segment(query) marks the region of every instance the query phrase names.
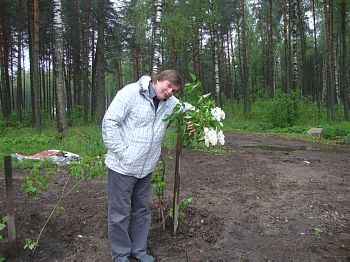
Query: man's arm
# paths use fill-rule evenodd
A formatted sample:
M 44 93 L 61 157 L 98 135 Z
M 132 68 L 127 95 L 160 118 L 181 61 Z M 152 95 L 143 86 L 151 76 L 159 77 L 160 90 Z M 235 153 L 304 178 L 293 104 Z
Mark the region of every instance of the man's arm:
M 121 136 L 121 125 L 123 125 L 124 120 L 127 116 L 131 107 L 130 98 L 130 94 L 127 93 L 125 89 L 119 91 L 113 100 L 111 104 L 105 114 L 102 124 L 102 133 L 103 141 L 107 149 L 115 153 L 120 157 L 122 153 L 127 147 L 125 144 L 125 142 Z

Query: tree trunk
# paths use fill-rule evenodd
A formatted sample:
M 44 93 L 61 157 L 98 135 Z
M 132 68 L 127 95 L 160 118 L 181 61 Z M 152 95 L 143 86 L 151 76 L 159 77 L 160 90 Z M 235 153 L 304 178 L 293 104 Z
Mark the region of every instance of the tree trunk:
M 104 37 L 105 15 L 105 5 L 104 0 L 99 0 L 98 3 L 99 8 L 98 11 L 98 30 L 97 49 L 96 53 L 97 57 L 96 64 L 96 72 L 97 84 L 96 88 L 97 92 L 97 112 L 98 122 L 101 123 L 105 112 L 106 107 L 105 98 L 105 70 L 104 43 Z
M 72 79 L 72 50 L 71 46 L 68 46 L 67 49 L 67 65 L 65 71 L 65 77 L 66 89 L 67 107 L 67 112 L 68 114 L 72 112 L 73 105 L 72 96 L 72 85 L 71 87 Z
M 23 11 L 22 13 L 23 7 L 23 0 L 19 0 L 17 13 L 18 15 L 18 44 L 17 42 L 18 50 L 17 57 L 18 61 L 17 78 L 17 94 L 16 99 L 17 103 L 18 121 L 21 122 L 23 121 L 23 117 L 22 112 L 23 107 L 22 78 L 22 67 L 21 63 L 22 53 L 22 41 L 23 21 L 22 19 L 23 15 Z
M 227 46 L 226 44 L 227 62 L 227 71 L 226 75 L 227 79 L 226 94 L 227 98 L 231 99 L 232 98 L 233 90 L 233 79 L 232 74 L 233 76 L 232 67 L 232 62 L 231 62 L 233 55 L 232 56 L 231 44 L 232 38 L 230 38 L 231 25 L 229 29 L 229 30 L 226 34 L 226 38 Z
M 314 29 L 313 31 L 314 41 L 314 73 L 313 77 L 314 83 L 313 82 L 314 87 L 314 91 L 317 103 L 318 113 L 318 120 L 320 117 L 320 84 L 319 77 L 320 71 L 318 55 L 317 40 L 316 21 L 315 6 L 315 2 L 316 1 L 312 0 L 313 25 Z
M 331 121 L 335 121 L 335 78 L 334 55 L 334 44 L 333 21 L 333 0 L 323 1 L 323 8 L 325 20 L 326 37 L 327 47 L 327 93 L 326 91 L 328 117 Z
M 32 111 L 37 132 L 41 131 L 40 103 L 40 88 L 39 83 L 40 85 L 39 68 L 39 0 L 28 0 L 29 10 L 29 35 L 30 41 L 29 39 L 30 46 L 29 50 L 31 59 L 30 60 L 31 68 L 30 73 L 31 79 L 31 83 Z
M 297 0 L 292 0 L 291 11 L 292 17 L 291 15 L 292 30 L 291 28 L 292 38 L 292 67 L 293 71 L 292 76 L 292 86 L 291 86 L 293 90 L 297 90 L 295 89 L 299 87 L 299 80 L 298 59 L 298 46 L 297 42 L 298 38 L 298 32 L 297 25 L 298 21 L 297 10 Z
M 271 98 L 274 96 L 274 83 L 273 79 L 274 71 L 273 73 L 274 68 L 273 49 L 273 38 L 272 11 L 272 0 L 269 0 L 269 6 L 268 25 L 268 56 L 267 73 L 268 71 L 267 78 L 267 83 L 269 90 L 269 94 Z
M 156 9 L 155 16 L 154 30 L 153 49 L 152 65 L 153 65 L 151 74 L 154 75 L 158 73 L 160 69 L 159 66 L 160 66 L 161 58 L 161 40 L 160 25 L 162 14 L 162 0 L 155 0 L 154 4 Z
M 72 33 L 71 38 L 72 38 L 72 42 L 73 74 L 73 99 L 75 105 L 82 105 L 82 76 L 81 55 L 82 47 L 81 30 L 81 25 L 83 22 L 80 15 L 80 4 L 79 0 L 75 0 L 75 13 L 73 25 L 75 29 L 72 29 Z
M 213 58 L 214 73 L 215 91 L 215 96 L 214 94 L 216 105 L 219 107 L 221 107 L 220 98 L 220 90 L 219 71 L 218 52 L 218 32 L 216 31 L 215 24 L 213 30 L 212 34 L 213 40 L 212 38 L 213 46 L 212 54 Z
M 284 92 L 288 92 L 289 90 L 289 81 L 290 77 L 289 66 L 289 46 L 288 42 L 287 23 L 287 9 L 286 11 L 287 5 L 286 0 L 283 0 L 283 18 L 284 46 L 284 69 L 283 86 Z
M 341 45 L 340 68 L 340 85 L 343 95 L 344 115 L 344 119 L 345 121 L 349 121 L 349 111 L 348 91 L 347 60 L 347 51 L 346 32 L 347 28 L 346 27 L 346 19 L 347 15 L 346 14 L 347 2 L 346 0 L 342 0 L 340 4 L 341 15 L 340 28 Z
M 302 11 L 301 6 L 300 0 L 298 0 L 297 3 L 297 8 L 298 16 L 297 14 L 298 20 L 298 30 L 300 38 L 300 62 L 301 62 L 299 66 L 300 70 L 300 76 L 301 80 L 300 82 L 301 86 L 300 87 L 302 96 L 309 94 L 311 93 L 307 91 L 306 71 L 305 44 L 305 32 L 303 22 L 304 24 L 304 16 Z
M 247 34 L 246 30 L 245 11 L 245 0 L 241 0 L 240 2 L 241 8 L 241 20 L 242 50 L 242 80 L 243 82 L 241 83 L 242 87 L 243 97 L 243 108 L 244 114 L 247 118 L 248 115 L 249 108 L 249 100 L 248 93 L 249 95 L 248 88 L 248 68 L 247 47 L 247 38 L 246 34 Z
M 92 59 L 91 76 L 91 103 L 90 101 L 91 107 L 91 118 L 94 120 L 95 117 L 97 112 L 97 98 L 98 94 L 97 93 L 98 91 L 96 87 L 96 66 L 98 57 L 97 52 L 97 50 L 95 53 L 95 31 L 93 28 L 91 36 L 91 55 Z M 98 11 L 99 14 L 100 10 L 102 7 L 99 6 Z M 97 13 L 97 15 L 97 21 L 99 18 Z
M 199 32 L 199 28 L 196 26 L 195 25 L 194 31 L 192 43 L 192 52 L 193 62 L 194 72 L 197 78 L 197 79 L 201 79 L 200 68 L 200 47 Z
M 55 44 L 54 53 L 55 57 L 54 72 L 56 91 L 57 97 L 56 104 L 57 124 L 58 132 L 65 136 L 67 134 L 66 115 L 66 97 L 64 91 L 64 74 L 63 69 L 64 71 L 63 64 L 64 60 L 63 59 L 63 28 L 61 10 L 61 0 L 53 0 L 54 14 L 54 26 Z
M 87 0 L 83 22 L 82 31 L 83 35 L 81 41 L 82 39 L 82 61 L 83 67 L 82 65 L 83 71 L 83 114 L 84 124 L 88 124 L 89 108 L 89 42 L 90 20 L 91 0 Z
M 179 220 L 178 222 L 179 216 L 179 205 L 180 201 L 179 197 L 180 181 L 180 162 L 182 153 L 183 143 L 181 139 L 180 135 L 177 135 L 176 143 L 176 147 L 175 168 L 174 182 L 173 203 L 173 233 L 175 237 L 177 233 L 178 226 Z M 178 130 L 180 130 L 179 128 L 178 126 Z
M 230 28 L 230 39 L 232 39 L 231 41 L 232 59 L 233 80 L 232 87 L 232 92 L 233 98 L 239 101 L 238 82 L 237 72 L 236 67 L 237 63 L 235 59 L 234 45 L 234 41 L 232 37 L 232 31 Z M 238 51 L 240 55 L 239 47 L 238 50 Z M 239 35 L 237 31 L 237 36 Z M 239 65 L 238 68 L 240 68 Z M 239 29 L 239 26 L 238 27 Z M 239 41 L 238 42 L 239 44 Z
M 3 4 L 0 9 L 0 67 L 1 71 L 0 78 L 1 79 L 0 86 L 0 98 L 3 116 L 8 119 L 11 114 L 11 92 L 10 83 L 9 66 L 10 44 L 10 27 L 8 19 L 7 20 L 9 9 L 9 7 L 6 2 L 4 6 Z

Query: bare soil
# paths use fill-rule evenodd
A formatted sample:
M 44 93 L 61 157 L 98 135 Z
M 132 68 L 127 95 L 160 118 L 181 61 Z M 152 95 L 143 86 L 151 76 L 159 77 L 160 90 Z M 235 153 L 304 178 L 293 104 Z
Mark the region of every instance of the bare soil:
M 226 133 L 226 145 L 228 152 L 222 155 L 188 149 L 184 149 L 181 162 L 181 198 L 193 197 L 195 203 L 186 210 L 186 216 L 177 236 L 173 238 L 170 220 L 167 218 L 166 231 L 162 230 L 159 221 L 156 197 L 153 197 L 151 205 L 153 218 L 149 238 L 149 252 L 155 256 L 157 261 L 350 261 L 350 147 L 332 146 L 286 139 L 271 136 L 236 133 Z M 106 177 L 80 183 L 62 203 L 66 211 L 54 215 L 45 228 L 39 246 L 34 253 L 22 249 L 26 238 L 36 239 L 40 229 L 60 196 L 69 175 L 64 171 L 53 177 L 48 189 L 40 192 L 36 197 L 30 198 L 20 191 L 20 181 L 29 170 L 13 170 L 14 186 L 18 257 L 7 261 L 111 261 L 107 233 Z M 175 153 L 171 150 L 164 149 L 163 154 L 169 173 L 173 173 Z M 0 216 L 6 215 L 4 181 L 3 174 L 0 179 Z M 169 186 L 166 195 L 166 203 L 170 207 L 172 203 L 172 176 L 168 176 Z M 74 183 L 72 178 L 66 187 L 70 188 Z M 1 243 L 0 248 L 5 249 L 5 244 Z

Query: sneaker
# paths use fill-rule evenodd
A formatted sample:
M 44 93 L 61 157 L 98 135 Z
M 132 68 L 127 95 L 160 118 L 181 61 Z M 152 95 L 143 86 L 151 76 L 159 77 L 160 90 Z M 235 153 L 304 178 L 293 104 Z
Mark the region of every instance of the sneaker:
M 145 254 L 147 255 L 143 255 L 139 257 L 136 257 L 137 261 L 142 262 L 154 262 L 155 260 L 155 258 L 153 256 L 149 255 Z

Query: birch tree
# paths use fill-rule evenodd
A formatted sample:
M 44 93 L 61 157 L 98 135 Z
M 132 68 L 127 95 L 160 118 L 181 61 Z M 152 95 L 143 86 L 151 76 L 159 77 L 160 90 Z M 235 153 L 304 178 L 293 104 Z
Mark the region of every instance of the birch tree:
M 162 15 L 162 0 L 156 0 L 154 1 L 155 9 L 155 17 L 153 33 L 154 33 L 153 44 L 153 51 L 152 66 L 152 70 L 151 74 L 154 75 L 158 73 L 161 59 L 161 39 L 160 26 Z
M 66 117 L 65 109 L 66 105 L 66 97 L 64 91 L 64 84 L 63 51 L 63 28 L 61 10 L 61 0 L 53 0 L 54 14 L 54 30 L 55 40 L 54 57 L 55 55 L 54 64 L 54 75 L 56 90 L 56 107 L 57 121 L 57 125 L 58 131 L 65 136 L 67 132 Z
M 292 25 L 291 31 L 292 51 L 292 84 L 291 86 L 294 91 L 298 86 L 299 84 L 298 57 L 298 46 L 297 42 L 298 38 L 298 31 L 297 27 L 298 21 L 297 13 L 298 15 L 297 8 L 297 0 L 292 0 L 290 8 L 291 8 L 290 12 L 291 14 L 290 21 Z

